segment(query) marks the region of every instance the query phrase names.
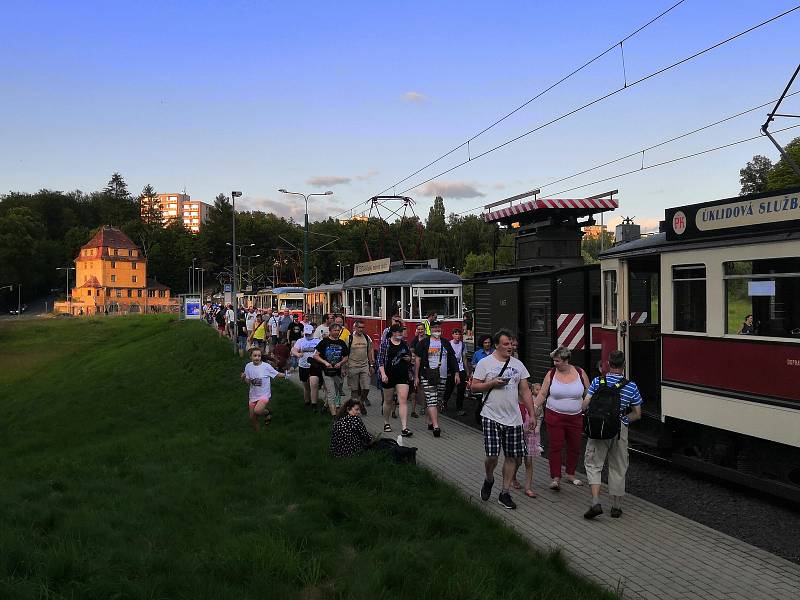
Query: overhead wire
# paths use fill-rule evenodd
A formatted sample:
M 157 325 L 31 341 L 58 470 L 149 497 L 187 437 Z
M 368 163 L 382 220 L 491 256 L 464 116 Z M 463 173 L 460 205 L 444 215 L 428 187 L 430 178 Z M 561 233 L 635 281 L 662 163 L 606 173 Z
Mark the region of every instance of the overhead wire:
M 568 175 L 559 178 L 549 182 L 536 186 L 539 190 L 568 180 L 639 155 L 644 155 L 644 153 L 690 136 L 716 126 L 727 122 L 773 104 L 776 100 L 771 100 L 758 105 L 744 110 L 699 127 L 629 153 Z M 481 205 L 454 214 L 461 215 L 482 208 Z M 786 96 L 786 98 L 800 94 L 800 89 Z
M 800 9 L 800 4 L 790 9 L 746 29 L 689 56 L 672 63 L 634 81 L 592 100 L 534 128 L 499 144 L 456 165 L 439 173 L 404 190 L 399 194 L 404 194 L 455 170 L 466 164 L 496 151 L 515 142 L 592 106 L 681 65 L 752 32 L 791 13 Z

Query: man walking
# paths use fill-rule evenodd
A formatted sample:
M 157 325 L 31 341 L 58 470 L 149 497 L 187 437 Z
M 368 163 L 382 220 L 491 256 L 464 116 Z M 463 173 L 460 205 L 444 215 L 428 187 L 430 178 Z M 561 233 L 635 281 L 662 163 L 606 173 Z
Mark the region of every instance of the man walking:
M 611 439 L 588 439 L 585 454 L 585 468 L 592 495 L 591 506 L 583 516 L 587 519 L 593 519 L 603 513 L 599 498 L 601 485 L 601 474 L 605 463 L 608 462 L 608 487 L 611 498 L 611 518 L 619 518 L 622 514 L 621 502 L 625 492 L 625 478 L 629 462 L 628 447 L 628 429 L 629 423 L 640 419 L 643 400 L 636 384 L 624 379 L 625 356 L 622 351 L 612 351 L 608 359 L 610 370 L 605 376 L 597 377 L 591 382 L 583 403 L 583 411 L 588 408 L 594 395 L 599 401 L 601 394 L 608 397 L 619 406 L 620 432 Z
M 474 371 L 472 381 L 472 390 L 485 395 L 481 413 L 486 457 L 485 462 L 485 480 L 481 489 L 481 500 L 488 501 L 494 482 L 494 473 L 501 447 L 505 456 L 502 472 L 504 481 L 498 498 L 500 505 L 507 509 L 515 509 L 516 505 L 510 495 L 510 491 L 515 472 L 527 452 L 524 439 L 524 427 L 519 404 L 519 398 L 531 415 L 535 415 L 532 396 L 528 382 L 529 373 L 522 362 L 512 356 L 513 348 L 512 344 L 513 334 L 505 329 L 494 334 L 495 351 L 479 362 Z
M 282 315 L 279 321 L 279 335 L 282 340 L 287 341 L 288 339 L 288 330 L 292 323 L 292 318 L 287 308 L 282 311 Z
M 236 333 L 235 329 L 236 321 L 236 315 L 233 308 L 233 304 L 228 304 L 225 313 L 226 333 L 231 339 L 236 340 Z
M 452 337 L 450 344 L 455 354 L 458 365 L 458 373 L 460 377 L 460 381 L 458 385 L 455 384 L 455 374 L 448 374 L 444 398 L 444 408 L 446 409 L 451 395 L 454 389 L 456 390 L 456 408 L 458 416 L 465 416 L 466 414 L 463 408 L 464 399 L 467 385 L 471 374 L 470 370 L 471 365 L 466 359 L 466 348 L 461 330 L 457 328 L 453 330 Z
M 313 337 L 317 339 L 323 339 L 328 337 L 330 329 L 333 319 L 333 314 L 328 313 L 323 316 L 323 322 L 318 326 L 316 328 L 314 332 Z
M 349 355 L 347 366 L 347 377 L 349 389 L 354 399 L 359 399 L 362 405 L 361 412 L 366 415 L 365 407 L 370 405 L 368 398 L 371 378 L 374 374 L 375 358 L 374 346 L 371 339 L 364 331 L 363 321 L 357 319 L 354 323 L 354 330 L 348 339 Z

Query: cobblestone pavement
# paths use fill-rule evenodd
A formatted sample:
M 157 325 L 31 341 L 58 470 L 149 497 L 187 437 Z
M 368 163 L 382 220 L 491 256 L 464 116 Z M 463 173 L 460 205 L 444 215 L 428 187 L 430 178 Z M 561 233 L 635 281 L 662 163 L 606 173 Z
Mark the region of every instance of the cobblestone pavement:
M 497 497 L 501 473 L 498 465 L 495 488 L 489 502 L 481 502 L 479 492 L 483 477 L 483 436 L 478 430 L 443 416 L 441 420 L 442 436 L 437 439 L 426 429 L 426 418 L 408 419 L 414 436 L 404 440 L 405 445 L 418 447 L 418 463 L 455 486 L 467 497 L 523 535 L 534 546 L 544 550 L 559 548 L 575 571 L 623 594 L 624 598 L 669 599 L 697 598 L 746 600 L 796 598 L 800 581 L 800 566 L 648 502 L 632 496 L 625 497 L 623 518 L 611 520 L 605 487 L 601 498 L 606 512 L 591 522 L 582 518 L 589 505 L 589 488 L 562 484 L 562 492 L 553 492 L 546 488 L 548 468 L 545 458 L 535 458 L 535 484 L 539 497 L 531 499 L 512 491 L 518 510 L 506 510 L 498 504 Z M 364 420 L 371 433 L 381 432 L 383 424 L 378 391 L 373 389 L 370 395 L 372 403 Z M 399 419 L 392 419 L 393 433 L 382 435 L 397 437 L 400 429 Z

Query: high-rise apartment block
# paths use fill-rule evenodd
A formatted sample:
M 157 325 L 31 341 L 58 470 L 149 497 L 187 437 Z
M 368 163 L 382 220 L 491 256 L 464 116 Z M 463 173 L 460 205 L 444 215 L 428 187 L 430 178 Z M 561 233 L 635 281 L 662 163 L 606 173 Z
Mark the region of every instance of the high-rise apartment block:
M 171 193 L 167 194 L 159 194 L 150 199 L 142 199 L 141 214 L 144 219 L 149 215 L 160 213 L 162 221 L 164 225 L 176 220 L 184 225 L 188 229 L 194 233 L 198 233 L 203 223 L 207 221 L 211 206 L 201 201 L 191 199 L 188 194 L 178 193 Z

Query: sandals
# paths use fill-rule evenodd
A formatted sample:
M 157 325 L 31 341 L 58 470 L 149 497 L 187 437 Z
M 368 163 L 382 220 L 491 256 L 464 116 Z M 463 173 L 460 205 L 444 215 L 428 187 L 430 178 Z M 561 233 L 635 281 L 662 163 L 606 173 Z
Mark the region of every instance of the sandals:
M 560 491 L 560 484 L 559 480 L 554 480 L 549 484 L 549 489 L 553 491 Z
M 532 498 L 536 498 L 539 496 L 538 495 L 534 490 L 530 489 L 526 489 L 524 493 L 527 497 Z
M 572 484 L 578 487 L 579 487 L 583 486 L 583 482 L 579 479 L 577 478 L 569 479 L 568 477 L 568 481 Z
M 399 434 L 403 437 L 408 437 L 413 436 L 413 432 L 406 428 L 401 430 L 401 434 Z
M 392 429 L 390 424 L 386 423 L 384 426 L 383 431 L 388 433 L 392 431 Z

